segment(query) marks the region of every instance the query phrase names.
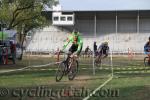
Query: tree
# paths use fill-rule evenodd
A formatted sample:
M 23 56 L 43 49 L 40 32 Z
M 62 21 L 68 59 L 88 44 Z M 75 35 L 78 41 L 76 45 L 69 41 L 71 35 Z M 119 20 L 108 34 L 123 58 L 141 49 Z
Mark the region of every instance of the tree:
M 31 30 L 37 28 L 41 28 L 47 25 L 48 23 L 47 19 L 43 16 L 41 12 L 45 9 L 45 6 L 52 7 L 52 5 L 54 5 L 58 3 L 57 1 L 53 0 L 0 0 L 0 13 L 1 11 L 0 18 L 2 23 L 3 21 L 6 25 L 8 30 L 9 29 L 16 29 L 19 37 L 18 41 L 22 46 L 24 41 L 24 40 L 27 33 Z

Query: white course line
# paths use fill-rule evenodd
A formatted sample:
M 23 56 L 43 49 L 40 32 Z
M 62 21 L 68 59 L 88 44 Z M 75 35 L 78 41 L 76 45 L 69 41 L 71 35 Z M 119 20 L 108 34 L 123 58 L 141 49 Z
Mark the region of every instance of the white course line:
M 10 72 L 23 70 L 31 67 L 32 66 L 28 66 L 23 68 L 11 70 L 5 71 L 0 72 L 0 74 L 5 73 L 9 73 Z
M 28 68 L 32 68 L 35 67 L 35 68 L 47 66 L 57 64 L 61 62 L 51 62 L 53 63 L 49 63 L 44 65 L 37 65 L 31 66 L 27 66 L 23 68 L 11 70 L 5 71 L 1 71 L 0 74 L 5 73 L 13 72 L 16 71 L 20 71 Z
M 52 65 L 60 63 L 61 62 L 54 62 L 50 63 L 42 65 L 35 65 L 30 67 L 33 67 L 35 68 L 48 66 Z
M 111 76 L 110 78 L 97 88 L 91 93 L 86 97 L 82 99 L 84 100 L 87 100 L 94 94 L 104 86 L 110 81 L 114 78 Z

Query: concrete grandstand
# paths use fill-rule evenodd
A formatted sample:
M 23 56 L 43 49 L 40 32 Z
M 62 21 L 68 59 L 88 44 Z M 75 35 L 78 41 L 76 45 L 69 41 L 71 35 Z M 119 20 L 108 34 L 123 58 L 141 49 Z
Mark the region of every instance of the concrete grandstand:
M 84 41 L 83 50 L 88 46 L 92 49 L 93 47 L 93 43 L 95 40 L 99 46 L 103 41 L 109 41 L 109 45 L 111 49 L 114 53 L 127 53 L 129 49 L 136 53 L 143 53 L 143 47 L 147 40 L 150 35 L 150 10 L 146 9 L 141 9 L 141 10 L 137 8 L 133 10 L 134 9 L 127 9 L 121 10 L 123 9 L 113 10 L 115 9 L 109 10 L 100 10 L 102 9 L 96 10 L 63 10 L 59 8 L 59 11 L 57 11 L 54 9 L 50 11 L 45 11 L 43 12 L 51 17 L 48 18 L 53 20 L 53 13 L 54 13 L 58 12 L 65 15 L 69 14 L 73 14 L 74 16 L 74 23 L 71 25 L 64 25 L 62 24 L 58 25 L 54 25 L 54 24 L 41 30 L 36 31 L 33 36 L 32 39 L 27 47 L 27 51 L 40 52 L 49 52 L 57 50 L 57 47 L 61 49 L 64 43 L 63 41 L 67 38 L 69 32 L 70 32 L 75 28 L 76 28 L 80 31 Z

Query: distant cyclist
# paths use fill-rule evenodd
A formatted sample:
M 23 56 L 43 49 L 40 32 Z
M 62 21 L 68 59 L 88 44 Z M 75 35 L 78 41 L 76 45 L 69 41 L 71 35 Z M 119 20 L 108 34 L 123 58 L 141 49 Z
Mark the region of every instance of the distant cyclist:
M 109 50 L 108 42 L 103 42 L 99 47 L 97 51 L 98 52 L 98 56 L 100 57 L 104 56 L 102 57 L 105 58 L 108 56 Z
M 75 55 L 79 56 L 81 52 L 83 44 L 83 41 L 80 35 L 79 31 L 77 31 L 76 29 L 70 34 L 72 35 L 68 37 L 64 45 L 62 50 L 60 51 L 64 51 L 64 49 L 69 45 L 67 44 L 72 43 L 72 45 L 69 49 L 69 53 Z
M 89 47 L 88 45 L 85 49 L 85 50 L 84 54 L 87 55 L 88 55 L 88 58 L 92 52 L 92 51 Z
M 145 54 L 147 54 L 149 58 L 148 63 L 150 66 L 150 38 L 149 36 L 149 40 L 144 46 L 144 50 Z

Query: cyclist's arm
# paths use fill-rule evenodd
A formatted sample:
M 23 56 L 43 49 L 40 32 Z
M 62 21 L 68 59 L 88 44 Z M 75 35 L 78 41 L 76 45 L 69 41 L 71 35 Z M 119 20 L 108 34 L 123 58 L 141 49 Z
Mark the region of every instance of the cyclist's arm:
M 144 50 L 145 54 L 150 54 L 150 49 L 149 42 L 147 42 L 144 46 Z
M 72 38 L 72 36 L 69 36 L 66 41 L 63 47 L 63 52 L 66 47 L 67 47 L 70 42 Z
M 147 46 L 145 44 L 144 48 L 144 52 L 147 52 Z
M 79 43 L 79 45 L 77 51 L 78 52 L 79 52 L 82 46 L 83 42 Z
M 83 44 L 83 40 L 79 37 L 79 42 L 78 46 L 77 53 L 79 53 L 81 49 Z
M 101 51 L 102 47 L 102 45 L 100 45 L 97 51 Z
M 144 50 L 148 49 L 147 48 L 148 43 L 147 42 L 144 46 Z

